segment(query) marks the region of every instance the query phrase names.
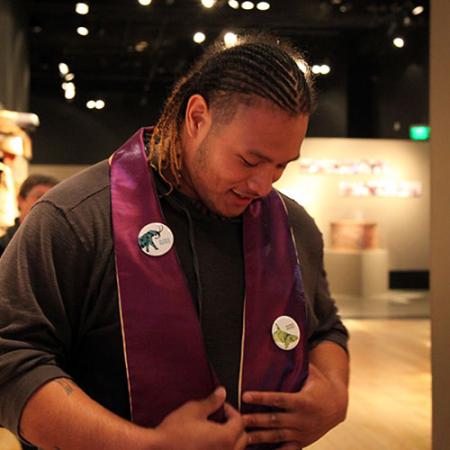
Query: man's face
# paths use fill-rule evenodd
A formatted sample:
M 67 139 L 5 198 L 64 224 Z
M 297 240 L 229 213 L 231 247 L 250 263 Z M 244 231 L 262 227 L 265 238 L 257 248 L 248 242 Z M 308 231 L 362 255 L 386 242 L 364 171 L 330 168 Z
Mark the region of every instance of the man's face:
M 224 124 L 214 123 L 214 109 L 212 113 L 212 125 L 203 141 L 184 155 L 184 171 L 183 175 L 194 194 L 212 211 L 226 217 L 234 217 L 240 215 L 254 199 L 266 196 L 272 190 L 272 184 L 280 178 L 287 164 L 299 157 L 300 147 L 307 131 L 308 117 L 304 115 L 294 117 L 265 101 L 261 101 L 254 105 L 240 104 L 231 120 Z
M 48 185 L 36 185 L 30 190 L 25 198 L 19 196 L 18 201 L 20 213 L 19 221 L 22 222 L 27 214 L 28 214 L 31 208 L 39 199 L 54 186 Z

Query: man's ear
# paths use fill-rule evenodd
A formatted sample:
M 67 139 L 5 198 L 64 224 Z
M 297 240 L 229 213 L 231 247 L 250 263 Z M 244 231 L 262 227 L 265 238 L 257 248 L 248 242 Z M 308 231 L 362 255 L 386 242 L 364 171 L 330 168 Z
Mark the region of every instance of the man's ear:
M 17 195 L 17 202 L 19 210 L 21 209 L 21 205 L 24 201 L 25 199 L 19 195 Z
M 204 97 L 198 94 L 190 96 L 186 107 L 185 118 L 185 132 L 190 139 L 202 141 L 207 134 L 211 125 L 211 114 L 210 109 Z

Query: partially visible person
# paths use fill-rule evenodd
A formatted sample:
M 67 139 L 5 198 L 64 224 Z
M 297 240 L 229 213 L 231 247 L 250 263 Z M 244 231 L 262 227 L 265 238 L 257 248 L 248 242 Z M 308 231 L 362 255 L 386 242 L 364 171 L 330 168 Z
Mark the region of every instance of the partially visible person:
M 2 255 L 21 223 L 22 223 L 34 204 L 47 192 L 54 186 L 58 184 L 59 180 L 51 176 L 40 174 L 32 174 L 22 184 L 19 191 L 18 197 L 19 217 L 16 218 L 14 225 L 8 228 L 4 236 L 0 237 L 0 256 Z

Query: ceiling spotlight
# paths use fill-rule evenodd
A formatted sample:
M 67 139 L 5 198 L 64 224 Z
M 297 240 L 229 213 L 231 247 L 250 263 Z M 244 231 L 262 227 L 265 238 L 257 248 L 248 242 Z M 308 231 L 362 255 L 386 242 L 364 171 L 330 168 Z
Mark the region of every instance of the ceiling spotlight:
M 257 9 L 263 11 L 268 11 L 266 10 L 270 9 L 270 3 L 269 3 L 265 1 L 260 1 L 262 2 L 258 2 L 256 6 Z
M 68 74 L 64 75 L 64 80 L 68 82 L 73 81 L 75 77 L 76 76 L 72 73 L 66 73 Z
M 229 6 L 234 9 L 238 9 L 239 7 L 239 2 L 236 0 L 229 0 L 228 3 Z
M 136 46 L 134 47 L 137 52 L 142 52 L 146 50 L 148 48 L 149 44 L 147 41 L 140 41 L 134 45 Z
M 200 44 L 204 42 L 206 38 L 206 35 L 202 32 L 196 32 L 193 37 L 194 42 L 198 44 Z
M 151 4 L 152 0 L 138 0 L 138 3 L 143 6 L 149 6 Z
M 202 5 L 206 8 L 211 8 L 215 5 L 216 1 L 217 0 L 201 0 Z
M 88 4 L 83 2 L 80 2 L 76 4 L 75 9 L 76 13 L 80 14 L 81 15 L 85 15 L 89 13 L 89 6 Z
M 65 63 L 59 63 L 58 68 L 61 75 L 65 75 L 68 74 L 69 70 L 69 68 L 67 64 Z
M 71 100 L 75 98 L 76 94 L 75 90 L 66 90 L 65 93 L 65 97 L 67 100 Z
M 89 109 L 103 109 L 106 105 L 105 101 L 101 99 L 94 100 L 92 99 L 86 103 L 86 107 Z
M 330 66 L 329 66 L 326 64 L 320 66 L 320 73 L 324 75 L 329 74 L 331 70 Z
M 413 7 L 412 14 L 415 15 L 419 15 L 424 12 L 424 7 L 421 5 L 419 5 L 414 8 Z
M 245 10 L 252 10 L 255 6 L 253 2 L 249 1 L 245 1 L 241 4 L 241 8 Z
M 88 28 L 84 27 L 85 26 L 81 26 L 77 28 L 77 33 L 82 36 L 86 36 L 90 33 L 89 32 Z
M 66 83 L 63 83 L 62 86 L 64 91 L 64 95 L 66 99 L 70 100 L 74 98 L 76 94 L 75 86 L 74 83 L 70 82 Z
M 64 91 L 69 90 L 75 90 L 75 84 L 72 82 L 63 82 L 62 84 L 62 88 Z
M 224 41 L 226 46 L 229 47 L 236 45 L 238 39 L 236 34 L 232 32 L 227 32 L 224 36 Z
M 395 37 L 393 40 L 393 45 L 398 48 L 403 48 L 405 44 L 404 39 L 400 37 Z

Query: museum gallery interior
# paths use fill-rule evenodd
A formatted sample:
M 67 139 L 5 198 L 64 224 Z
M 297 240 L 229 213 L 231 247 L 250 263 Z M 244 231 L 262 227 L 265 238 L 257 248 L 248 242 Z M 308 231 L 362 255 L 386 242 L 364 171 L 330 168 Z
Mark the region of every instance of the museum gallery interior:
M 231 46 L 248 30 L 266 30 L 289 40 L 302 52 L 314 77 L 318 98 L 299 159 L 290 163 L 274 187 L 304 206 L 320 228 L 324 241 L 324 261 L 331 292 L 350 335 L 351 372 L 350 403 L 347 420 L 308 448 L 319 450 L 442 450 L 450 448 L 448 378 L 450 374 L 448 359 L 450 287 L 444 268 L 449 266 L 449 192 L 448 117 L 450 40 L 449 35 L 450 8 L 448 2 L 409 0 L 313 0 L 309 1 L 161 0 L 101 0 L 82 2 L 66 0 L 2 0 L 0 6 L 0 233 L 4 234 L 18 216 L 17 192 L 29 174 L 43 173 L 63 180 L 106 158 L 140 127 L 153 125 L 174 82 L 186 71 L 207 45 L 218 39 Z M 21 449 L 18 439 L 0 427 L 0 449 Z

